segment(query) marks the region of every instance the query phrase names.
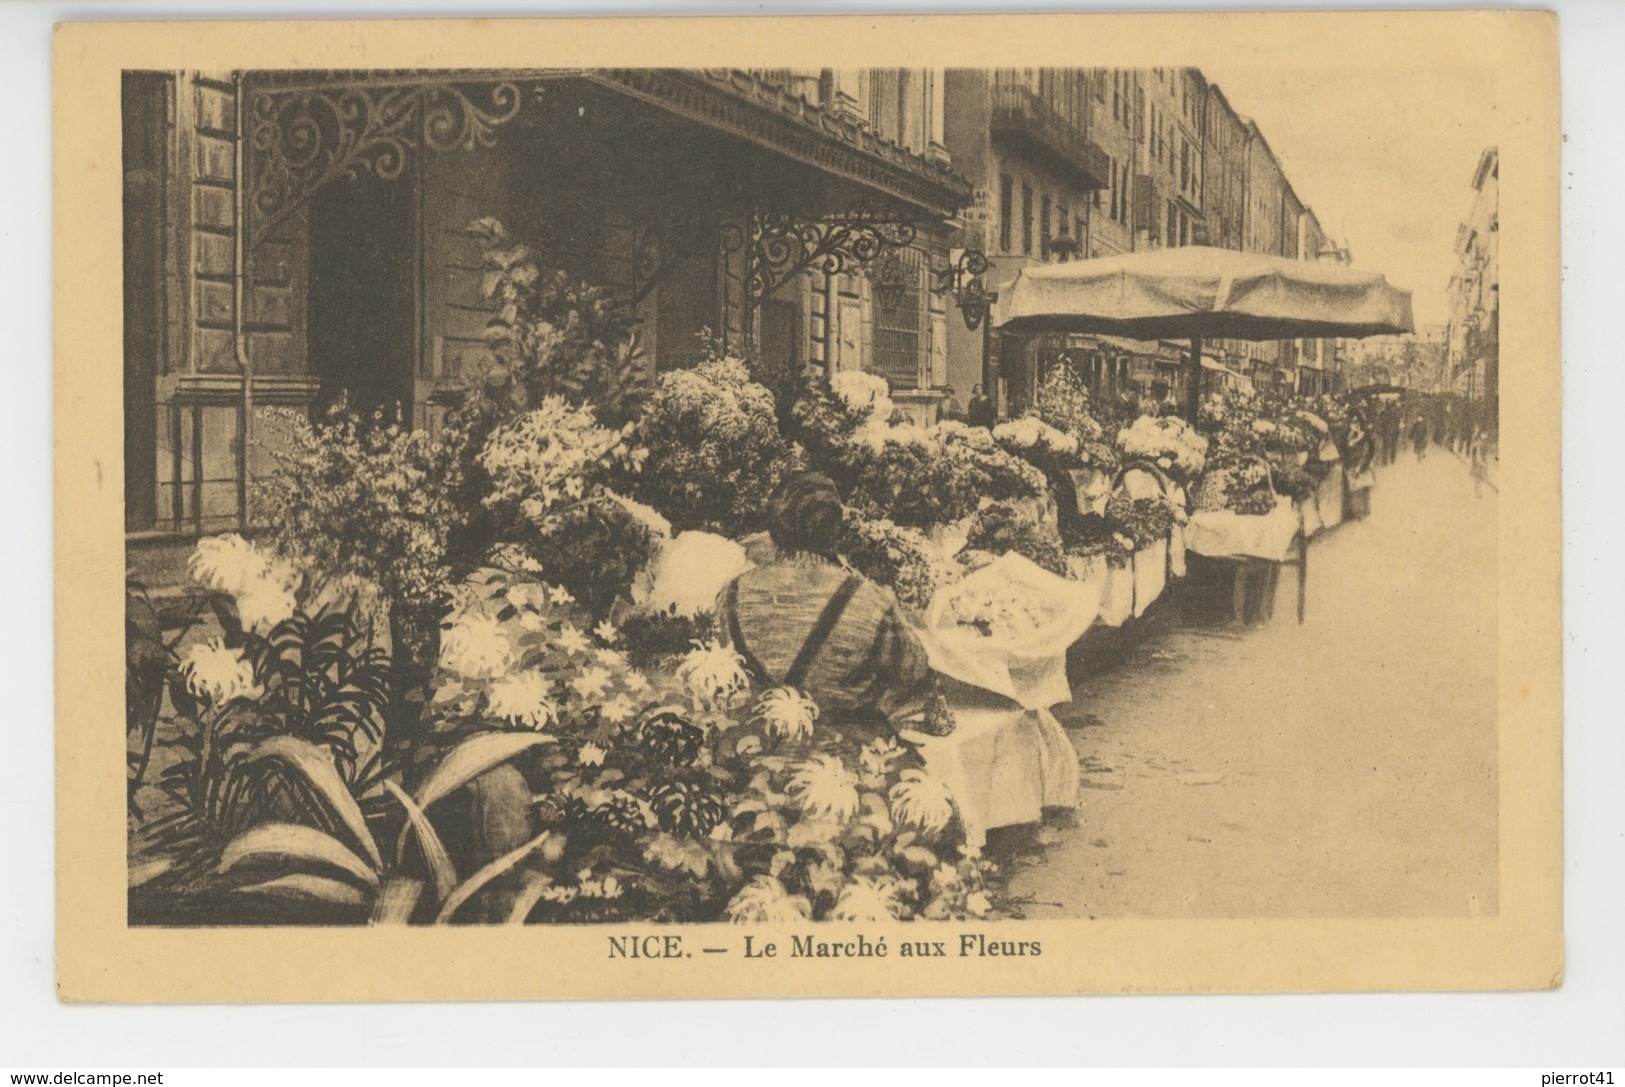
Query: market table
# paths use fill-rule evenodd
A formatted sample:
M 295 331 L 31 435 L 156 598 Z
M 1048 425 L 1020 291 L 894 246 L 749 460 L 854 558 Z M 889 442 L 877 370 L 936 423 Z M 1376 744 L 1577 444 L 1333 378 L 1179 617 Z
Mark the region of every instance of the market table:
M 980 848 L 989 829 L 1039 821 L 1046 807 L 1075 807 L 1079 794 L 1078 755 L 1050 708 L 1072 699 L 1066 676 L 1066 650 L 1095 622 L 1105 581 L 1078 582 L 1050 573 L 1012 552 L 961 581 L 953 590 L 961 594 L 992 586 L 1030 604 L 1036 612 L 1034 627 L 1011 635 L 985 635 L 952 621 L 949 597 L 940 593 L 928 610 L 921 638 L 933 667 L 944 679 L 944 692 L 955 717 L 956 729 L 946 737 L 904 734 L 918 748 L 929 772 L 943 782 L 955 800 L 971 848 Z
M 1237 621 L 1244 619 L 1244 598 L 1247 586 L 1260 572 L 1272 574 L 1282 566 L 1296 566 L 1299 574 L 1298 615 L 1300 624 L 1305 619 L 1308 533 L 1304 513 L 1289 499 L 1278 496 L 1273 511 L 1262 515 L 1243 515 L 1230 510 L 1199 511 L 1191 515 L 1185 529 L 1186 544 L 1190 551 L 1208 558 L 1230 560 L 1237 565 L 1234 605 Z

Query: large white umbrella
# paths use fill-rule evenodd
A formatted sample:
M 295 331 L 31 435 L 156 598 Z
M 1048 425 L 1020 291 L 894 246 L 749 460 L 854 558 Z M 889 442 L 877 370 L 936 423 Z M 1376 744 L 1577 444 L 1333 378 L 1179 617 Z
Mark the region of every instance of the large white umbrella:
M 1061 332 L 1124 336 L 1139 339 L 1186 338 L 1191 339 L 1189 419 L 1195 423 L 1200 384 L 1197 375 L 1203 338 L 1270 340 L 1306 338 L 1353 338 L 1414 332 L 1410 292 L 1390 285 L 1381 275 L 1338 265 L 1208 247 L 1192 246 L 1136 252 L 1118 256 L 1024 268 L 1013 281 L 1001 287 L 990 317 L 993 328 L 1012 333 Z

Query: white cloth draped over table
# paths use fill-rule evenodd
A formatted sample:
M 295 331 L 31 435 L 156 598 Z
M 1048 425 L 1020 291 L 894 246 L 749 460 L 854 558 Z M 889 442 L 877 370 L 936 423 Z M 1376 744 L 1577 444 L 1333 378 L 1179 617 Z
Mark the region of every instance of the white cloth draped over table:
M 1249 557 L 1278 562 L 1286 561 L 1294 553 L 1294 539 L 1304 524 L 1290 499 L 1278 496 L 1274 510 L 1265 515 L 1242 515 L 1230 510 L 1200 511 L 1191 515 L 1185 530 L 1186 544 L 1190 551 L 1212 558 L 1234 558 Z
M 1086 632 L 1099 611 L 1104 580 L 1079 582 L 1049 573 L 1018 554 L 1009 553 L 940 594 L 928 611 L 922 639 L 934 669 L 951 680 L 946 686 L 958 727 L 948 737 L 909 736 L 918 745 L 928 770 L 946 785 L 958 805 L 971 848 L 981 848 L 989 829 L 1041 820 L 1044 807 L 1075 807 L 1080 792 L 1077 753 L 1050 708 L 1072 698 L 1066 675 L 1066 649 Z M 1020 599 L 1038 622 L 1023 634 L 986 636 L 953 620 L 947 610 L 955 594 L 980 592 L 990 587 Z

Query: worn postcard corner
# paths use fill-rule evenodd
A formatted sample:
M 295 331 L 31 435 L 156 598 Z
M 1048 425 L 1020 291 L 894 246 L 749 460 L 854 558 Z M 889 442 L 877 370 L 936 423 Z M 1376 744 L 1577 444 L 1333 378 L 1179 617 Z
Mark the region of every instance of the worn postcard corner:
M 55 32 L 59 992 L 64 1001 L 135 1002 L 952 995 L 1551 988 L 1562 983 L 1557 71 L 1555 22 L 1545 13 L 1366 13 L 878 18 L 891 32 L 858 40 L 842 18 L 717 19 L 65 24 Z

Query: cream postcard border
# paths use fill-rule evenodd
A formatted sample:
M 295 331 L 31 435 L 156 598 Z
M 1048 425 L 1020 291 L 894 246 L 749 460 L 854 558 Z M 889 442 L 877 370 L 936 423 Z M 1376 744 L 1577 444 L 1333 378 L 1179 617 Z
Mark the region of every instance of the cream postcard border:
M 59 25 L 54 44 L 58 988 L 63 1000 L 115 1002 L 330 1001 L 1507 989 L 1555 987 L 1562 979 L 1561 624 L 1558 65 L 1555 16 L 1528 12 L 1225 13 L 1184 15 L 880 16 L 528 20 L 76 23 Z M 1301 57 L 1369 58 L 1375 67 L 1489 65 L 1496 69 L 1500 102 L 1502 353 L 1516 364 L 1502 373 L 1499 557 L 1500 913 L 1486 918 L 1008 921 L 991 926 L 922 922 L 860 928 L 873 939 L 952 938 L 965 931 L 1042 942 L 1042 957 L 743 962 L 738 956 L 608 961 L 608 935 L 681 932 L 692 942 L 740 944 L 735 926 L 547 926 L 440 929 L 130 929 L 126 923 L 124 751 L 112 722 L 122 718 L 122 495 L 120 71 L 135 68 L 515 68 L 545 66 L 994 66 L 1292 65 Z M 836 939 L 847 927 L 824 923 L 816 935 Z

